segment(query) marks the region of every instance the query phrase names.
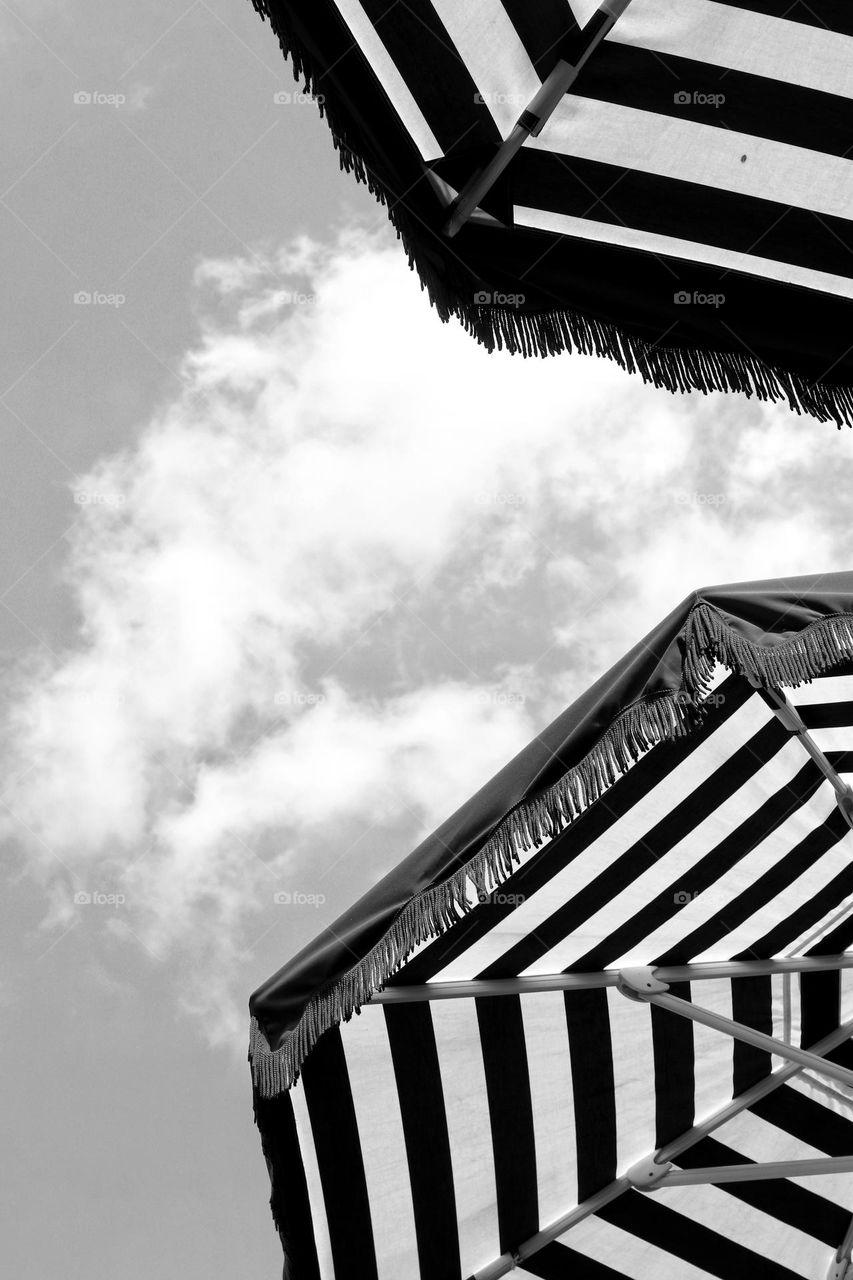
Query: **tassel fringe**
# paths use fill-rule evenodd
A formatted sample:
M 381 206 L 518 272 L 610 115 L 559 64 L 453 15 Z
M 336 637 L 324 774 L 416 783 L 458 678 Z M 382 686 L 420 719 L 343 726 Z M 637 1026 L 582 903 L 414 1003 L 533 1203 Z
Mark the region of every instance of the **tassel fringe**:
M 639 374 L 644 382 L 672 393 L 734 391 L 762 401 L 785 401 L 792 412 L 843 425 L 853 425 L 853 387 L 814 380 L 768 365 L 751 354 L 667 347 L 650 343 L 609 322 L 595 320 L 566 308 L 533 313 L 469 302 L 484 283 L 448 255 L 437 270 L 435 254 L 425 242 L 423 227 L 376 175 L 366 155 L 365 140 L 353 134 L 324 78 L 324 69 L 304 47 L 286 9 L 270 0 L 251 0 L 261 18 L 268 21 L 297 80 L 317 99 L 320 112 L 327 120 L 342 169 L 364 185 L 386 209 L 410 263 L 443 323 L 455 316 L 470 335 L 491 351 L 503 349 L 527 357 L 576 352 L 611 359 L 629 374 Z
M 293 1086 L 308 1052 L 324 1032 L 351 1017 L 400 968 L 418 945 L 445 932 L 472 909 L 470 886 L 478 897 L 494 890 L 511 875 L 522 854 L 546 844 L 600 798 L 642 755 L 659 743 L 686 735 L 702 721 L 715 662 L 763 688 L 798 687 L 853 657 L 853 614 L 841 614 L 818 620 L 795 636 L 772 647 L 757 645 L 732 630 L 715 607 L 700 601 L 691 609 L 683 635 L 685 652 L 680 690 L 643 697 L 620 713 L 588 755 L 541 795 L 523 802 L 507 814 L 475 856 L 449 879 L 418 894 L 402 908 L 386 934 L 358 964 L 312 996 L 299 1021 L 274 1051 L 255 1017 L 251 1019 L 249 1054 L 255 1086 L 261 1097 L 271 1097 Z

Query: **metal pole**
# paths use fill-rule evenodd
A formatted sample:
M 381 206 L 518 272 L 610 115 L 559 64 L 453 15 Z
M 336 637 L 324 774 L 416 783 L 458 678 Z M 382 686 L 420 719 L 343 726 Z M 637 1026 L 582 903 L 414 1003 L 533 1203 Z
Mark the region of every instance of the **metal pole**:
M 711 1028 L 783 1058 L 814 1070 L 849 1087 L 853 1087 L 853 1071 L 824 1060 L 810 1052 L 786 1043 L 697 1005 L 666 993 L 664 984 L 656 975 L 655 970 L 647 969 L 624 970 L 618 989 L 629 998 L 648 1002 Z
M 631 0 L 604 0 L 581 32 L 581 51 L 573 65 L 561 59 L 548 76 L 486 168 L 473 174 L 460 193 L 443 230 L 448 239 L 455 236 L 502 173 L 528 137 L 538 136 L 548 119 L 573 83 L 588 59 L 628 6 Z
M 811 736 L 797 709 L 790 703 L 782 690 L 770 687 L 766 689 L 754 680 L 749 680 L 753 687 L 763 691 L 771 703 L 774 713 L 786 729 L 796 737 L 834 789 L 836 793 L 836 802 L 848 824 L 853 828 L 853 790 L 840 776 Z
M 499 979 L 434 982 L 409 986 L 392 986 L 371 995 L 370 1004 L 385 1004 L 519 994 L 532 994 L 549 991 L 598 988 L 619 985 L 620 971 L 615 969 L 589 973 L 564 973 Z M 716 962 L 657 967 L 654 976 L 666 983 L 720 979 L 791 973 L 806 973 L 853 968 L 853 952 L 830 956 L 808 956 L 767 960 Z
M 632 1187 L 629 1179 L 623 1176 L 522 1244 L 512 1253 L 506 1253 L 473 1276 L 470 1280 L 498 1280 L 538 1250 L 557 1239 L 574 1225 L 590 1215 Z M 756 1084 L 701 1123 L 687 1131 L 651 1157 L 656 1162 L 665 1163 L 697 1143 L 738 1114 L 774 1091 L 802 1070 L 801 1066 L 792 1064 L 778 1070 Z M 811 1052 L 818 1056 L 828 1053 L 853 1035 L 853 1021 L 844 1024 L 811 1047 Z
M 657 1186 L 663 1187 L 747 1181 L 758 1181 L 779 1178 L 801 1177 L 853 1172 L 853 1157 L 822 1158 L 737 1165 L 732 1165 L 669 1171 Z
M 676 1160 L 678 1156 L 801 1072 L 803 1068 L 797 1063 L 788 1063 L 746 1090 L 717 1112 L 661 1148 L 654 1156 L 654 1160 L 661 1164 Z M 853 1036 L 853 1020 L 842 1025 L 820 1041 L 810 1047 L 810 1052 L 821 1058 Z

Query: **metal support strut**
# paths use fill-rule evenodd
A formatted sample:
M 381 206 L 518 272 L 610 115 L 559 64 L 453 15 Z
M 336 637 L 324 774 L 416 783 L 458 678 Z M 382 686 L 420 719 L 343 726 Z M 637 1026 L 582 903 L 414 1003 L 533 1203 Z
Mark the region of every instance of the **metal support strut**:
M 458 196 L 443 230 L 448 239 L 455 236 L 528 138 L 537 136 L 573 83 L 589 58 L 628 6 L 631 0 L 602 0 L 601 4 L 581 32 L 581 50 L 573 64 L 560 59 L 521 115 L 510 134 L 486 168 L 473 174 Z
M 767 696 L 779 721 L 800 743 L 835 790 L 837 805 L 848 824 L 853 829 L 853 789 L 844 781 L 833 767 L 827 757 L 815 742 L 796 708 L 790 703 L 782 690 L 774 688 L 766 688 L 750 678 L 749 683 Z

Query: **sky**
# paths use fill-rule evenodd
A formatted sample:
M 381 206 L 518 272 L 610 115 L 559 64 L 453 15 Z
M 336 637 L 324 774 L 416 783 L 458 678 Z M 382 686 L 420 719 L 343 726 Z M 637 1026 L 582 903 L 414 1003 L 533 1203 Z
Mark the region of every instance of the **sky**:
M 339 168 L 324 122 L 297 93 L 274 38 L 245 0 L 152 1 L 98 6 L 91 0 L 0 3 L 5 138 L 0 166 L 4 316 L 0 538 L 3 895 L 0 899 L 1 1141 L 8 1168 L 0 1208 L 6 1268 L 22 1280 L 278 1277 L 281 1267 L 245 1062 L 248 994 L 402 857 L 692 589 L 713 583 L 850 568 L 849 433 L 735 396 L 669 397 L 604 362 L 569 356 L 538 362 L 485 353 L 454 323 L 442 325 L 409 269 L 381 208 Z

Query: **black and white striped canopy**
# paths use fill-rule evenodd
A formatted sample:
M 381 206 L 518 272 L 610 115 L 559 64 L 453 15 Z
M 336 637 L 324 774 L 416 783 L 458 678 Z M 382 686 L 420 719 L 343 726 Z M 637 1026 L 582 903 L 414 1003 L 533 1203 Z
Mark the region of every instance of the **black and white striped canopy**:
M 851 418 L 853 300 L 853 8 L 843 0 L 628 0 L 480 0 L 254 0 L 326 112 L 344 163 L 382 199 L 443 319 L 454 313 L 484 343 L 541 355 L 568 349 L 596 351 L 670 390 L 723 388 L 782 398 L 820 417 Z M 537 135 L 530 137 L 454 239 L 442 232 L 451 203 L 475 172 L 486 167 L 558 63 L 576 63 L 602 20 L 617 20 Z
M 710 589 L 689 598 L 412 855 L 252 997 L 254 1098 L 290 1280 L 494 1280 L 505 1274 L 549 1280 L 743 1280 L 814 1280 L 843 1275 L 853 1202 L 853 899 L 853 574 Z M 728 1181 L 717 1167 L 846 1158 L 841 1167 L 763 1172 L 761 1179 Z M 776 1042 L 743 1043 L 730 1023 Z M 649 1167 L 666 1174 L 653 1190 L 642 1190 Z M 817 1056 L 791 1062 L 801 1047 Z M 647 996 L 647 979 L 665 992 Z

